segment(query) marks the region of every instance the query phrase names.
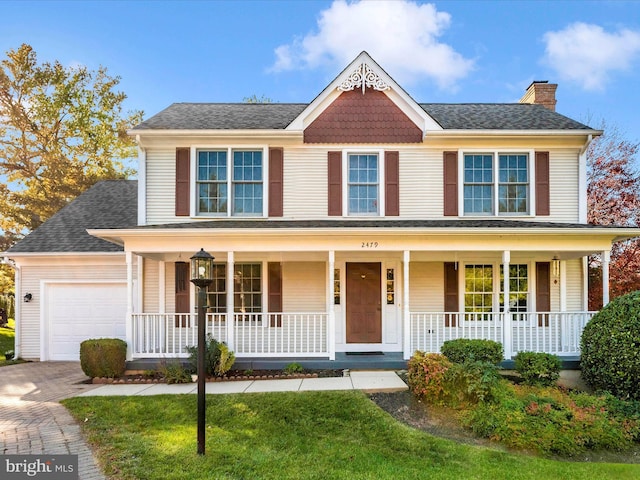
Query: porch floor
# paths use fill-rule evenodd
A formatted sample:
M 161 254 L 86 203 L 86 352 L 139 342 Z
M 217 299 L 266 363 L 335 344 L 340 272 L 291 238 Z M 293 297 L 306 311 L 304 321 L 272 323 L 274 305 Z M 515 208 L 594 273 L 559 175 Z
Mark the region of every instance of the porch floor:
M 326 369 L 339 370 L 347 369 L 358 370 L 402 370 L 407 368 L 407 361 L 403 359 L 403 352 L 388 352 L 376 354 L 362 354 L 356 355 L 343 352 L 336 352 L 336 360 L 332 361 L 327 359 L 279 357 L 269 358 L 259 358 L 243 357 L 237 359 L 233 366 L 233 370 L 279 370 L 294 362 L 309 370 L 322 370 Z M 162 363 L 166 363 L 168 359 L 157 359 L 139 359 L 127 362 L 126 370 L 144 370 L 157 369 Z M 566 370 L 575 370 L 579 369 L 580 358 L 576 356 L 562 356 L 562 368 Z M 500 364 L 503 369 L 512 370 L 514 366 L 514 360 L 505 360 Z M 180 359 L 181 363 L 186 364 L 186 359 Z

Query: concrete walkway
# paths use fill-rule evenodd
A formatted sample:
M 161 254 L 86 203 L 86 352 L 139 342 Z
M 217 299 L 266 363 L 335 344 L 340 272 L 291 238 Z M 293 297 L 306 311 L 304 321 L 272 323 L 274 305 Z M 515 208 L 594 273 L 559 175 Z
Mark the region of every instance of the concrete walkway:
M 79 426 L 59 401 L 74 396 L 186 394 L 197 393 L 196 383 L 175 385 L 157 384 L 141 384 L 94 385 L 81 383 L 88 379 L 81 370 L 79 362 L 36 362 L 0 367 L 0 455 L 27 454 L 39 455 L 78 454 L 79 480 L 104 480 L 105 476 L 101 472 L 91 451 L 84 439 Z M 208 382 L 205 391 L 209 394 L 330 390 L 397 391 L 408 389 L 407 385 L 393 371 L 352 371 L 349 377 L 215 382 Z
M 351 371 L 349 377 L 313 378 L 235 381 L 215 382 L 206 382 L 206 394 L 256 393 L 261 392 L 283 392 L 333 390 L 361 390 L 367 392 L 394 391 L 408 390 L 407 386 L 394 371 Z M 137 396 L 169 394 L 195 394 L 198 386 L 194 383 L 188 384 L 114 384 L 106 385 L 80 393 L 78 396 L 106 396 L 133 395 Z

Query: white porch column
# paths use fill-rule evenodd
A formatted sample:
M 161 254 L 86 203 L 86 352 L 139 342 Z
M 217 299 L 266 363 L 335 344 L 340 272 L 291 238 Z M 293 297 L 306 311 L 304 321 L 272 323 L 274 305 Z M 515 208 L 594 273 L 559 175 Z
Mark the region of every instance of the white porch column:
M 133 310 L 133 255 L 131 251 L 126 251 L 125 254 L 127 278 L 127 299 L 126 322 L 126 334 L 127 352 L 126 356 L 127 360 L 133 360 L 133 320 L 132 316 Z
M 403 333 L 404 342 L 403 349 L 403 357 L 405 360 L 409 360 L 413 352 L 410 351 L 411 347 L 411 328 L 410 308 L 409 303 L 410 299 L 409 294 L 409 275 L 410 251 L 403 251 Z
M 610 255 L 610 250 L 606 250 L 602 252 L 602 278 L 603 300 L 603 307 L 609 303 L 609 277 Z
M 335 319 L 334 295 L 335 291 L 334 278 L 335 264 L 335 251 L 332 250 L 328 252 L 328 286 L 329 284 L 327 299 L 328 324 L 327 327 L 327 343 L 329 358 L 331 360 L 335 360 L 335 352 L 336 336 Z
M 503 326 L 503 345 L 504 355 L 506 359 L 511 359 L 512 355 L 512 325 L 510 311 L 510 304 L 509 300 L 510 296 L 510 279 L 509 275 L 510 265 L 510 251 L 503 251 L 502 255 L 503 273 L 503 290 L 504 306 L 502 326 Z
M 235 310 L 234 299 L 235 295 L 234 290 L 235 266 L 234 259 L 234 252 L 231 251 L 227 253 L 227 302 L 226 327 L 226 341 L 227 345 L 231 351 L 235 351 L 235 316 L 234 314 Z

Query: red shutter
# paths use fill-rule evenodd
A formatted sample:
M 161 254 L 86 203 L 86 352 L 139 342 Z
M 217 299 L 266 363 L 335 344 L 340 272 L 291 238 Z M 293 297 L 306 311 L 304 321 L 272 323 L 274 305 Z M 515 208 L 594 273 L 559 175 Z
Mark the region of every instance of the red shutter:
M 455 151 L 446 151 L 443 153 L 444 185 L 444 216 L 458 216 L 458 188 L 457 184 L 458 178 L 458 153 Z
M 549 168 L 549 152 L 535 152 L 536 193 L 535 191 L 536 200 L 535 213 L 538 216 L 550 216 L 550 191 Z
M 283 148 L 269 148 L 269 206 L 268 213 L 269 217 L 283 217 Z
M 189 186 L 190 180 L 190 148 L 176 148 L 176 183 L 175 206 L 175 212 L 176 216 L 189 216 L 190 212 L 190 190 Z
M 536 310 L 539 312 L 551 312 L 551 295 L 550 262 L 536 262 Z M 549 315 L 538 315 L 538 326 L 549 326 Z
M 338 151 L 330 151 L 328 154 L 328 216 L 342 216 L 342 152 Z
M 387 151 L 385 154 L 385 216 L 399 216 L 399 151 Z
M 444 308 L 445 312 L 458 312 L 459 307 L 458 286 L 458 271 L 454 262 L 444 262 L 444 290 L 445 294 L 444 303 Z M 445 315 L 445 326 L 450 327 L 456 327 L 456 315 Z
M 269 313 L 282 312 L 283 307 L 282 294 L 282 268 L 281 263 L 273 262 L 268 262 L 268 309 Z M 278 327 L 282 326 L 282 319 L 280 315 L 271 316 L 271 327 Z
M 175 262 L 175 313 L 180 314 L 189 313 L 190 309 L 189 294 L 190 290 L 189 285 L 189 264 L 185 262 Z M 187 327 L 188 325 L 187 319 L 188 317 L 184 315 L 175 315 L 175 327 Z

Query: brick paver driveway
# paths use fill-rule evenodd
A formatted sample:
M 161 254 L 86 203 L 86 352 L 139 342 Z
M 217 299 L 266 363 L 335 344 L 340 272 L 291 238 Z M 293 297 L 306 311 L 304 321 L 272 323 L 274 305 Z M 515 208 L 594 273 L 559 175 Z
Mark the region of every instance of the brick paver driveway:
M 83 480 L 92 480 L 105 478 L 96 465 L 95 460 L 81 433 L 80 428 L 67 411 L 58 401 L 95 387 L 79 383 L 87 378 L 83 373 L 78 362 L 36 362 L 0 367 L 0 454 L 78 454 L 79 478 Z

